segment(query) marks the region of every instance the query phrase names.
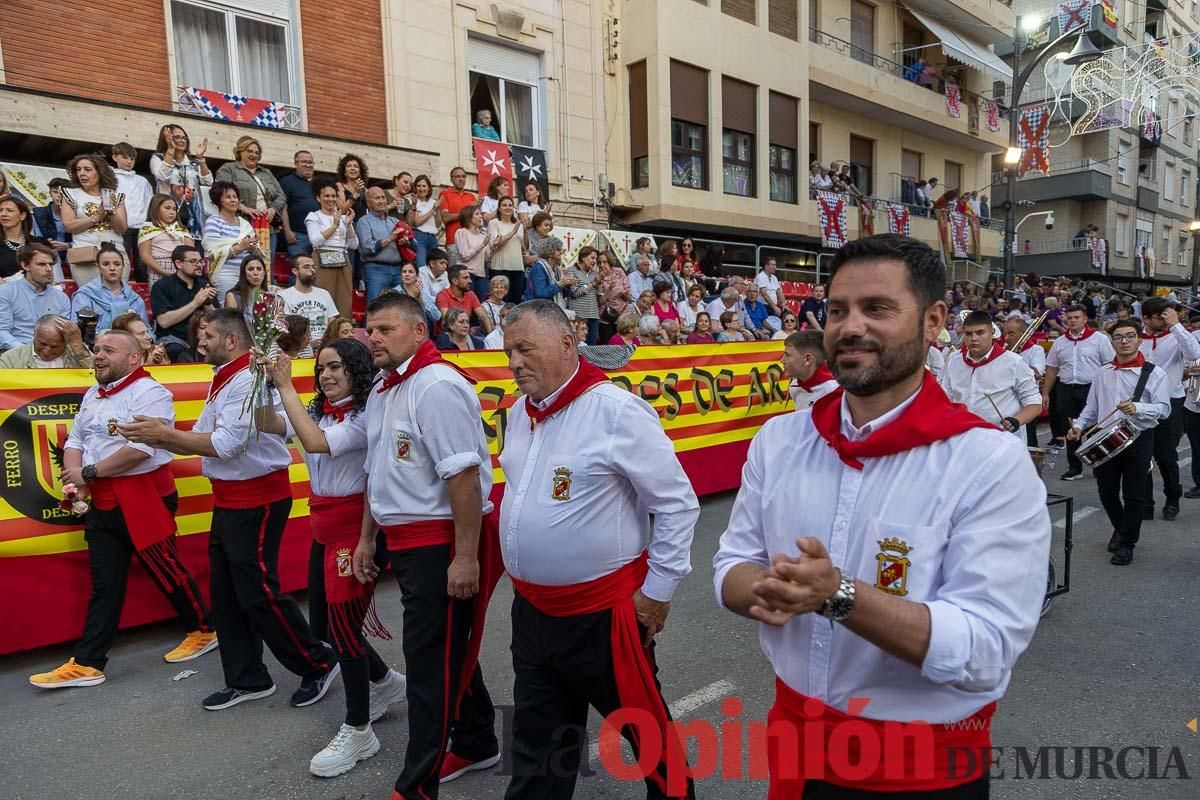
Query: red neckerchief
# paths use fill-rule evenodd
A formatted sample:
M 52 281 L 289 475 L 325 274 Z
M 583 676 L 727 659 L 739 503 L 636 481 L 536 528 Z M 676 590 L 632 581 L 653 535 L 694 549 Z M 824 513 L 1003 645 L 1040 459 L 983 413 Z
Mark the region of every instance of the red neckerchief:
M 990 351 L 985 355 L 983 359 L 977 362 L 973 361 L 965 346 L 962 349 L 963 362 L 974 370 L 991 362 L 1007 351 L 1003 345 L 998 342 L 994 342 Z
M 1031 339 L 1032 340 L 1027 341 L 1020 350 L 1019 353 L 1023 353 L 1035 346 L 1039 346 L 1039 342 L 1035 341 Z
M 861 440 L 851 442 L 841 431 L 841 406 L 844 389 L 839 388 L 819 399 L 812 408 L 812 420 L 817 432 L 837 453 L 842 462 L 855 469 L 863 469 L 861 457 L 874 458 L 895 454 L 953 437 L 972 428 L 998 429 L 996 425 L 989 423 L 967 410 L 966 406 L 950 402 L 932 374 L 927 371 L 921 386 L 915 397 L 898 417 Z
M 1139 352 L 1135 358 L 1125 362 L 1121 362 L 1115 357 L 1110 363 L 1116 369 L 1140 369 L 1146 362 L 1143 354 Z
M 410 360 L 408 366 L 402 374 L 393 370 L 386 375 L 376 392 L 381 394 L 402 383 L 421 369 L 433 364 L 441 363 L 454 369 L 473 385 L 476 381 L 458 366 L 446 360 L 431 340 L 426 339 L 420 345 Z
M 797 382 L 798 387 L 810 393 L 814 387 L 824 382 L 836 380 L 826 364 L 821 364 L 807 380 Z
M 206 399 L 206 403 L 211 401 L 232 379 L 237 373 L 249 366 L 252 357 L 251 353 L 248 352 L 216 370 Z
M 1085 326 L 1083 333 L 1077 337 L 1072 335 L 1069 331 L 1065 331 L 1064 334 L 1065 338 L 1074 343 L 1084 340 L 1095 334 L 1095 330 L 1088 326 Z
M 553 402 L 543 410 L 537 409 L 529 395 L 525 396 L 525 409 L 530 419 L 531 430 L 538 424 L 563 409 L 589 389 L 598 384 L 606 382 L 610 379 L 605 372 L 579 356 L 579 365 L 575 374 L 562 388 Z
M 336 404 L 332 403 L 326 398 L 323 402 L 323 414 L 334 416 L 338 423 L 342 423 L 347 416 L 353 409 L 350 397 L 340 401 Z
M 1152 344 L 1152 350 L 1156 350 L 1158 340 L 1170 335 L 1171 331 L 1169 330 L 1159 333 L 1148 333 L 1143 330 L 1140 334 L 1141 339 L 1144 341 L 1150 341 Z
M 142 378 L 147 378 L 151 377 L 144 367 L 140 366 L 128 375 L 116 382 L 110 388 L 98 387 L 98 397 L 103 398 L 110 397 L 118 393 L 133 383 Z
M 929 345 L 940 352 L 944 350 L 946 346 L 939 340 L 934 339 Z

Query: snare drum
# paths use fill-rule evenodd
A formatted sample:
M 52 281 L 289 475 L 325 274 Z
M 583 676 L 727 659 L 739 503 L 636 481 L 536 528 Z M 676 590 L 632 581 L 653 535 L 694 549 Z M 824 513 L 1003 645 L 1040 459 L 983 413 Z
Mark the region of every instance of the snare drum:
M 1084 439 L 1075 454 L 1087 467 L 1096 467 L 1106 462 L 1122 452 L 1133 443 L 1141 432 L 1133 424 L 1127 417 L 1115 420 Z
M 1057 451 L 1049 448 L 1035 447 L 1028 447 L 1027 449 L 1040 477 L 1046 467 L 1053 470 L 1055 466 Z

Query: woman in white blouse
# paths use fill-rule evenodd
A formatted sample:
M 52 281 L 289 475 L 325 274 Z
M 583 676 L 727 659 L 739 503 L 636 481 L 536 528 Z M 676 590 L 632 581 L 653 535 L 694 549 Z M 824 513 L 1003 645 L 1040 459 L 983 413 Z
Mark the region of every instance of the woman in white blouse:
M 190 150 L 190 140 L 185 130 L 177 125 L 165 125 L 161 128 L 155 154 L 150 158 L 150 170 L 156 181 L 156 193 L 172 196 L 176 201 L 179 212 L 179 220 L 184 223 L 194 239 L 202 238 L 207 213 L 204 202 L 207 187 L 211 187 L 215 179 L 204 158 L 209 143 L 206 137 L 194 150 Z
M 523 187 L 523 199 L 517 209 L 520 221 L 528 229 L 534 216 L 540 212 L 551 214 L 551 202 L 543 198 L 539 185 L 533 181 Z
M 416 252 L 416 264 L 418 268 L 426 266 L 428 253 L 438 247 L 437 237 L 438 231 L 438 214 L 431 181 L 427 175 L 421 174 L 412 182 L 415 200 L 408 212 L 407 222 L 414 232 L 413 244 Z
M 505 195 L 498 201 L 497 216 L 486 226 L 493 243 L 489 272 L 490 277 L 500 275 L 506 278 L 508 286 L 507 303 L 521 303 L 525 289 L 525 273 L 523 248 L 524 228 L 517 217 L 513 199 Z
M 508 180 L 502 176 L 495 176 L 490 183 L 486 193 L 480 202 L 480 210 L 483 215 L 484 226 L 488 226 L 497 214 L 500 198 L 508 195 Z
M 66 252 L 72 278 L 80 287 L 99 277 L 97 262 L 99 245 L 105 242 L 112 242 L 121 253 L 124 264 L 121 277 L 124 282 L 129 278 L 130 266 L 125 251 L 123 236 L 127 228 L 127 216 L 122 195 L 118 193 L 115 174 L 103 157 L 97 154 L 83 154 L 72 158 L 67 166 L 68 174 L 77 186 L 64 188 L 60 212 L 65 230 L 73 235 L 71 248 Z
M 334 180 L 322 177 L 313 180 L 314 194 L 320 206 L 319 210 L 311 212 L 305 218 L 306 231 L 313 250 L 313 256 L 317 264 L 317 285 L 330 292 L 340 315 L 350 316 L 352 312 L 353 293 L 352 270 L 349 253 L 359 245 L 353 224 L 354 216 L 353 210 L 340 211 L 339 203 L 341 195 Z

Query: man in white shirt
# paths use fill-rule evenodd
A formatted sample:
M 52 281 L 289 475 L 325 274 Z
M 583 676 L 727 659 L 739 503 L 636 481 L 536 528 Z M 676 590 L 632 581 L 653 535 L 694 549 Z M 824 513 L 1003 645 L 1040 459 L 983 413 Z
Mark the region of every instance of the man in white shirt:
M 1057 411 L 1064 419 L 1073 420 L 1078 416 L 1086 403 L 1091 383 L 1098 369 L 1114 357 L 1115 352 L 1108 336 L 1101 334 L 1087 325 L 1087 311 L 1082 305 L 1071 305 L 1065 311 L 1066 332 L 1055 341 L 1046 357 L 1046 370 L 1042 388 L 1042 405 L 1050 409 L 1050 395 L 1057 383 L 1058 389 L 1056 396 Z M 1083 465 L 1076 455 L 1079 442 L 1067 441 L 1068 470 L 1061 476 L 1062 480 L 1072 481 L 1083 477 Z
M 835 390 L 838 385 L 827 364 L 822 332 L 809 330 L 791 333 L 785 341 L 782 362 L 785 374 L 791 380 L 789 388 L 797 412 L 809 409 L 823 396 Z
M 761 270 L 755 277 L 754 283 L 762 301 L 768 305 L 772 314 L 779 316 L 782 312 L 780 288 L 780 282 L 776 274 L 776 258 L 768 257 L 764 262 Z
M 1140 353 L 1165 372 L 1171 408 L 1169 415 L 1155 427 L 1153 434 L 1153 458 L 1162 476 L 1164 494 L 1163 519 L 1172 520 L 1178 516 L 1180 499 L 1183 493 L 1180 477 L 1178 447 L 1184 431 L 1184 412 L 1185 392 L 1183 378 L 1184 366 L 1200 358 L 1200 344 L 1180 321 L 1176 307 L 1168 299 L 1156 297 L 1143 302 L 1143 321 L 1145 328 L 1141 335 Z M 1154 506 L 1153 473 L 1148 470 L 1146 474 L 1147 488 L 1146 503 L 1148 517 L 1152 519 Z
M 338 309 L 330 293 L 326 290 L 316 286 L 316 269 L 314 259 L 308 255 L 297 255 L 290 258 L 295 280 L 294 285 L 280 291 L 279 294 L 283 301 L 285 314 L 303 316 L 309 320 L 310 328 L 310 343 L 301 350 L 298 357 L 307 358 L 314 356 L 312 342 L 320 342 L 325 332 L 329 320 L 338 314 Z
M 628 275 L 631 296 L 635 298 L 645 291 L 652 291 L 655 281 L 655 275 L 650 272 L 651 263 L 649 257 L 643 254 L 635 254 L 632 260 L 634 268 Z
M 683 751 L 657 684 L 653 639 L 664 627 L 673 593 L 690 570 L 690 550 L 700 505 L 656 413 L 645 401 L 609 382 L 606 373 L 579 357 L 567 315 L 550 300 L 533 300 L 511 311 L 505 332 L 505 349 L 515 381 L 525 396 L 512 407 L 500 462 L 508 482 L 500 513 L 500 542 L 506 568 L 514 585 L 512 650 L 515 673 L 512 772 L 506 798 L 571 798 L 585 743 L 589 704 L 603 716 L 633 708 L 657 722 L 659 736 L 660 752 L 642 756 L 648 798 L 692 796 L 686 775 L 668 775 L 667 764 L 683 764 Z M 636 464 L 623 456 L 637 450 Z
M 1139 539 L 1144 507 L 1150 499 L 1146 478 L 1154 446 L 1153 429 L 1169 416 L 1171 408 L 1168 381 L 1164 370 L 1147 361 L 1138 350 L 1139 334 L 1136 323 L 1127 320 L 1116 322 L 1110 332 L 1116 353 L 1113 360 L 1098 369 L 1085 406 L 1068 434 L 1068 441 L 1080 441 L 1093 425 L 1111 419 L 1128 419 L 1136 429 L 1142 432 L 1129 447 L 1095 468 L 1100 499 L 1114 530 L 1108 546 L 1112 564 L 1122 566 L 1131 563 L 1133 550 Z
M 1020 356 L 1005 349 L 1004 345 L 995 341 L 992 320 L 985 311 L 970 312 L 964 321 L 964 346 L 950 355 L 939 383 L 951 401 L 964 404 L 978 416 L 1010 432 L 1020 434 L 1022 427 L 1036 420 L 1042 409 L 1040 392 L 1031 370 Z
M 716 594 L 723 607 L 760 623 L 759 640 L 776 673 L 776 703 L 768 719 L 786 731 L 785 746 L 768 751 L 772 797 L 863 797 L 869 792 L 944 791 L 946 798 L 985 798 L 988 792 L 986 760 L 967 766 L 954 750 L 990 748 L 989 720 L 1036 628 L 1043 600 L 1051 533 L 1044 488 L 1021 442 L 950 402 L 924 367 L 925 354 L 946 317 L 944 267 L 927 244 L 887 233 L 850 242 L 833 258 L 825 346 L 842 389 L 825 396 L 806 414 L 781 415 L 769 420 L 752 442 L 737 498 L 714 560 Z M 868 737 L 875 756 L 865 763 L 828 740 L 847 714 L 853 714 L 856 738 Z
M 436 306 L 436 298 L 444 290 L 449 288 L 450 284 L 448 272 L 449 268 L 448 258 L 445 252 L 439 248 L 435 248 L 428 253 L 426 266 L 419 267 L 419 276 L 422 283 L 423 305 L 427 308 Z
M 384 529 L 391 566 L 402 591 L 409 730 L 405 760 L 392 797 L 413 800 L 436 799 L 439 784 L 499 763 L 499 747 L 494 730 L 494 708 L 477 662 L 488 601 L 502 570 L 495 538 L 495 515 L 491 513 L 492 463 L 480 419 L 482 409 L 471 381 L 441 356 L 428 337 L 428 325 L 420 302 L 405 294 L 384 291 L 368 306 L 366 323 L 373 363 L 385 376 L 369 393 L 367 404 L 366 504 L 360 538 L 353 557 L 354 575 L 364 583 L 380 575 L 374 559 L 377 528 Z
M 1046 350 L 1031 336 L 1029 341 L 1025 343 L 1017 353 L 1023 359 L 1033 372 L 1035 381 L 1040 390 L 1041 382 L 1046 370 Z M 1011 316 L 1005 322 L 1003 328 L 1006 348 L 1012 350 L 1027 329 L 1029 322 L 1020 316 Z M 1037 418 L 1032 423 L 1025 426 L 1028 447 L 1039 447 L 1039 442 L 1037 434 Z
M 257 430 L 255 415 L 244 410 L 255 379 L 251 369 L 250 334 L 240 309 L 222 309 L 206 313 L 207 324 L 201 335 L 207 362 L 216 369 L 203 411 L 189 432 L 142 415 L 118 429 L 126 438 L 183 455 L 201 455 L 201 472 L 212 484 L 213 506 L 209 544 L 211 597 L 226 687 L 204 699 L 204 708 L 214 711 L 272 695 L 277 689 L 261 657 L 264 642 L 284 667 L 303 678 L 290 702 L 295 707 L 309 706 L 322 698 L 341 669 L 332 650 L 314 637 L 294 598 L 280 593 L 278 570 L 279 547 L 293 502 L 288 469 L 292 459 L 283 437 Z
M 84 521 L 92 586 L 82 640 L 75 645 L 71 660 L 54 671 L 29 678 L 32 685 L 44 688 L 95 685 L 104 682 L 107 653 L 118 628 L 128 580 L 131 556 L 136 556 L 182 622 L 186 636 L 181 644 L 163 657 L 172 663 L 194 659 L 218 646 L 206 607 L 194 578 L 178 556 L 174 535 L 178 495 L 170 469 L 171 453 L 125 440 L 115 429 L 114 421 L 131 421 L 136 414 L 155 417 L 174 423 L 173 395 L 143 369 L 141 344 L 125 331 L 106 331 L 97 337 L 94 356 L 97 384 L 85 393 L 64 448 L 61 480 L 77 489 L 79 497 L 92 499 Z

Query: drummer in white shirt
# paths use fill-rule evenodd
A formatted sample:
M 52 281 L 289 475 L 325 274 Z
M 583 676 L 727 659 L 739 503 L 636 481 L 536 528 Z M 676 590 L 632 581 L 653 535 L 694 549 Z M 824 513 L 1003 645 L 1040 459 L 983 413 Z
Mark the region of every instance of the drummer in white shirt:
M 1017 353 L 1023 359 L 1033 372 L 1036 383 L 1040 391 L 1041 382 L 1046 370 L 1046 350 L 1031 337 Z M 1010 349 L 1017 343 L 1028 328 L 1029 322 L 1018 316 L 1011 316 L 1005 322 L 1003 328 L 1006 346 Z M 1037 419 L 1025 426 L 1028 447 L 1039 447 L 1037 432 Z
M 939 383 L 952 402 L 965 404 L 976 415 L 1013 433 L 1020 433 L 1022 427 L 1036 420 L 1042 409 L 1040 392 L 1031 370 L 1020 356 L 1005 349 L 1004 345 L 995 341 L 992 320 L 986 312 L 977 311 L 969 313 L 963 324 L 963 346 L 949 357 Z
M 772 776 L 768 798 L 855 798 L 907 791 L 953 800 L 988 797 L 987 758 L 953 763 L 953 750 L 990 748 L 990 718 L 1009 683 L 1014 665 L 1033 637 L 1044 595 L 1051 529 L 1043 486 L 1022 442 L 950 402 L 924 366 L 927 348 L 946 319 L 944 268 L 935 252 L 918 240 L 887 234 L 851 241 L 833 259 L 825 345 L 842 390 L 826 395 L 808 412 L 776 416 L 753 439 L 729 523 L 714 559 L 714 583 L 720 605 L 760 623 L 759 640 L 776 673 L 776 702 L 768 723 L 790 727 L 786 745 L 767 749 Z M 828 740 L 851 717 L 857 738 L 875 733 L 879 756 L 865 764 Z M 915 740 L 929 745 L 907 753 L 903 744 Z
M 1114 324 L 1110 331 L 1116 354 L 1113 361 L 1098 369 L 1085 406 L 1068 434 L 1068 441 L 1079 442 L 1093 425 L 1111 420 L 1127 420 L 1141 433 L 1125 450 L 1094 468 L 1100 499 L 1114 530 L 1108 546 L 1112 564 L 1122 566 L 1131 563 L 1133 550 L 1139 539 L 1144 507 L 1149 500 L 1146 476 L 1154 447 L 1153 433 L 1147 433 L 1170 415 L 1169 381 L 1164 370 L 1147 361 L 1138 349 L 1140 340 L 1137 324 L 1131 320 L 1122 320 Z
M 1087 325 L 1087 310 L 1081 305 L 1071 305 L 1065 311 L 1066 332 L 1055 340 L 1046 358 L 1046 372 L 1042 387 L 1042 405 L 1050 409 L 1052 389 L 1058 384 L 1055 411 L 1067 420 L 1076 418 L 1086 403 L 1092 381 L 1099 368 L 1113 358 L 1115 353 L 1109 337 L 1099 333 Z M 1061 476 L 1062 480 L 1073 481 L 1083 476 L 1082 464 L 1076 455 L 1078 442 L 1067 441 L 1068 470 Z
M 505 566 L 514 586 L 511 647 L 515 674 L 511 780 L 505 797 L 515 800 L 532 797 L 565 800 L 572 796 L 583 750 L 589 705 L 604 715 L 635 708 L 658 726 L 658 734 L 639 738 L 663 743 L 658 754 L 642 755 L 648 798 L 693 797 L 691 783 L 683 773 L 667 777 L 666 763 L 684 764 L 683 750 L 655 677 L 654 637 L 664 628 L 674 591 L 691 569 L 690 550 L 699 510 L 698 500 L 655 411 L 645 401 L 609 382 L 607 374 L 578 356 L 569 320 L 554 302 L 534 299 L 511 311 L 505 333 L 505 350 L 517 385 L 526 396 L 512 406 L 500 462 L 508 481 L 501 508 L 500 541 Z M 636 451 L 636 464 L 624 456 Z

